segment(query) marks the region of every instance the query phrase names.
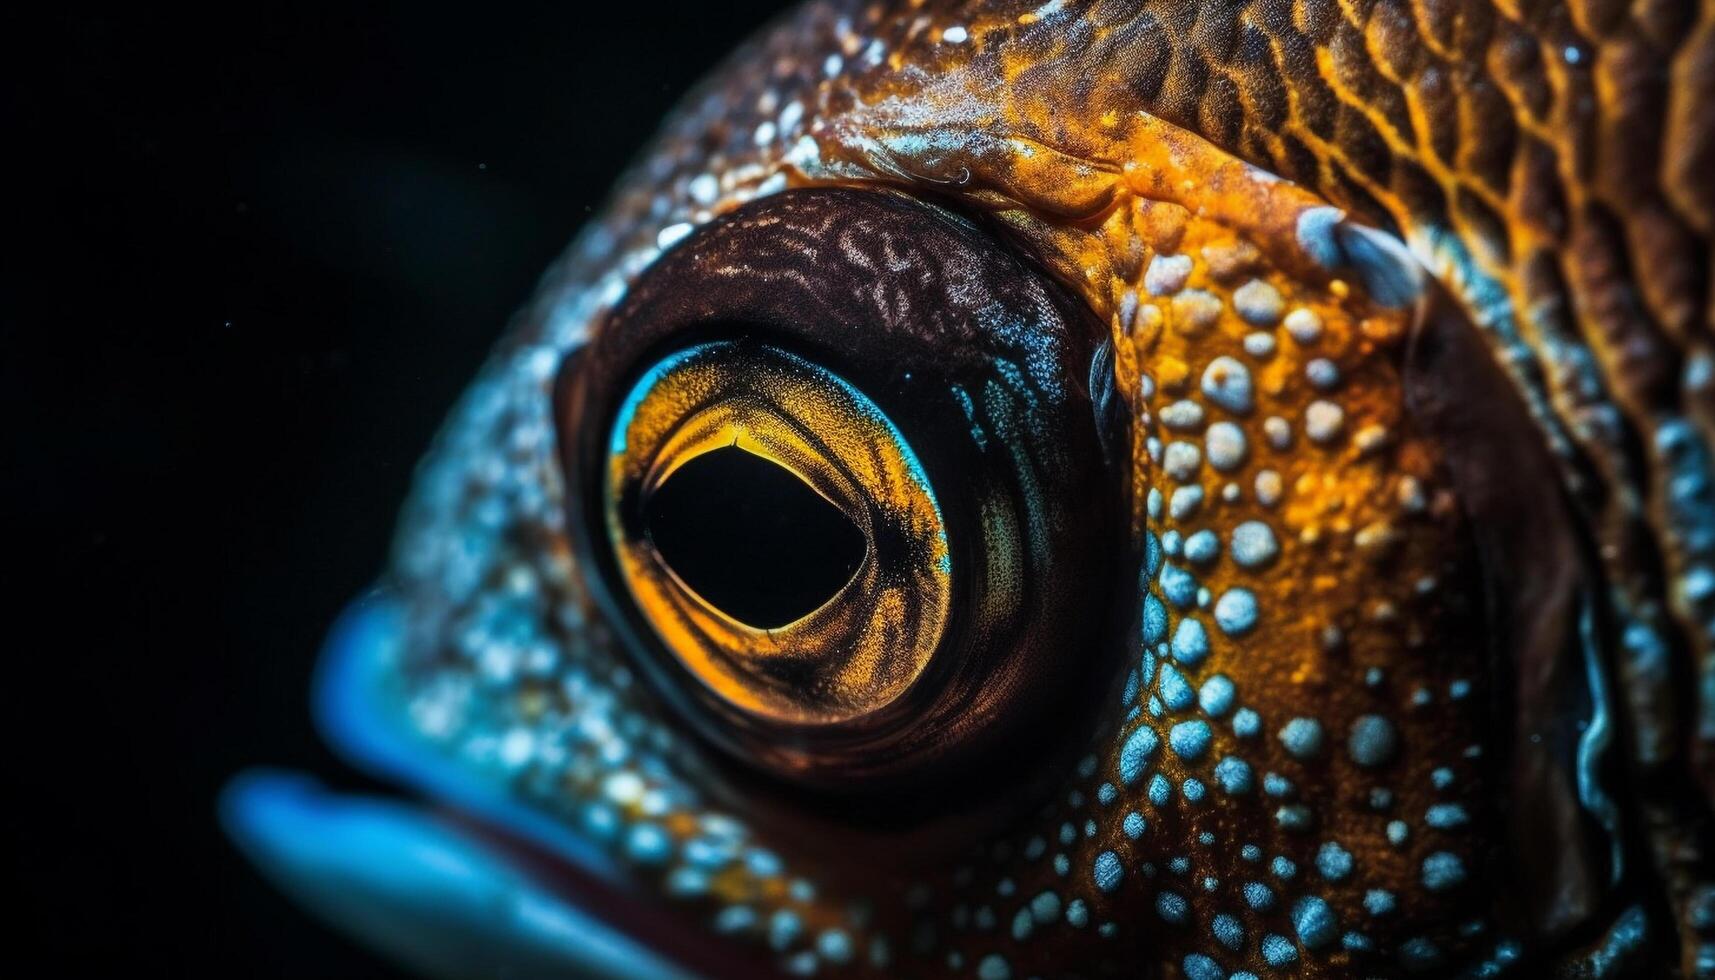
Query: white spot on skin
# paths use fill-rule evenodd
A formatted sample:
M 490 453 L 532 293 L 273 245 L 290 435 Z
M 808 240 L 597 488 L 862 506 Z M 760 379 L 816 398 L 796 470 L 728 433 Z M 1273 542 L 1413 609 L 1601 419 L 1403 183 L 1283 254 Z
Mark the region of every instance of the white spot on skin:
M 1169 476 L 1179 483 L 1189 483 L 1196 478 L 1201 459 L 1201 453 L 1195 445 L 1185 442 L 1174 442 L 1166 447 L 1164 468 Z
M 1192 270 L 1192 259 L 1185 255 L 1163 255 L 1157 254 L 1151 260 L 1144 276 L 1144 288 L 1153 296 L 1171 295 L 1183 289 Z
M 1223 307 L 1220 299 L 1206 291 L 1198 289 L 1188 289 L 1174 296 L 1171 302 L 1175 326 L 1179 333 L 1189 336 L 1198 336 L 1213 327 L 1218 321 Z
M 1269 185 L 1281 182 L 1281 177 L 1263 169 L 1250 164 L 1244 164 L 1247 178 L 1258 184 Z
M 658 234 L 656 245 L 663 252 L 691 233 L 693 226 L 687 222 L 679 222 L 663 228 Z
M 1279 547 L 1272 529 L 1262 521 L 1247 521 L 1235 528 L 1231 535 L 1229 551 L 1235 562 L 1243 568 L 1252 569 L 1266 564 L 1278 554 Z
M 1235 424 L 1223 421 L 1211 425 L 1205 437 L 1205 448 L 1210 464 L 1218 471 L 1225 473 L 1234 471 L 1243 464 L 1247 453 L 1247 443 L 1242 430 Z
M 1328 391 L 1338 386 L 1340 379 L 1340 372 L 1334 362 L 1326 358 L 1317 358 L 1310 361 L 1305 368 L 1305 374 L 1312 386 L 1321 391 Z
M 1216 405 L 1235 414 L 1245 414 L 1253 408 L 1253 393 L 1251 377 L 1247 368 L 1234 358 L 1224 355 L 1214 359 L 1205 370 L 1201 379 L 1201 388 L 1205 396 Z
M 1233 294 L 1233 303 L 1241 318 L 1252 325 L 1267 327 L 1278 323 L 1283 311 L 1283 301 L 1278 289 L 1261 279 L 1252 279 L 1239 287 Z
M 704 173 L 691 180 L 687 186 L 687 190 L 692 200 L 698 205 L 706 208 L 711 206 L 719 199 L 719 182 L 712 174 Z
M 1259 360 L 1267 359 L 1275 352 L 1276 342 L 1273 335 L 1262 332 L 1252 332 L 1243 339 L 1243 346 L 1248 355 Z
M 1688 359 L 1683 373 L 1684 387 L 1690 392 L 1701 392 L 1706 389 L 1715 388 L 1715 357 L 1706 352 L 1699 352 Z
M 1278 416 L 1271 416 L 1263 422 L 1264 433 L 1271 447 L 1277 450 L 1285 450 L 1291 447 L 1291 427 L 1286 420 Z
M 1204 496 L 1204 492 L 1200 486 L 1185 486 L 1174 490 L 1169 505 L 1169 513 L 1174 520 L 1183 521 L 1194 515 L 1201 506 Z
M 1400 541 L 1400 533 L 1384 521 L 1377 521 L 1358 530 L 1353 539 L 1355 545 L 1361 550 L 1368 552 L 1379 552 L 1391 548 Z
M 1285 326 L 1289 335 L 1298 343 L 1307 345 L 1316 341 L 1322 333 L 1323 323 L 1319 315 L 1313 310 L 1306 308 L 1297 308 L 1290 312 L 1285 318 Z
M 1267 507 L 1274 507 L 1281 498 L 1283 487 L 1283 480 L 1277 471 L 1271 469 L 1259 472 L 1255 478 L 1254 485 L 1258 502 Z
M 508 732 L 500 742 L 499 753 L 501 763 L 509 768 L 519 768 L 529 761 L 535 750 L 535 740 L 533 735 L 528 729 L 516 728 Z
M 820 168 L 820 147 L 814 138 L 806 134 L 800 136 L 784 159 L 785 163 L 801 171 L 814 172 Z
M 966 28 L 962 26 L 952 26 L 943 30 L 942 35 L 942 40 L 947 43 L 952 44 L 961 44 L 968 40 L 968 32 Z
M 1128 335 L 1133 331 L 1138 304 L 1138 297 L 1135 289 L 1128 289 L 1122 294 L 1115 313 L 1116 321 Z
M 634 803 L 641 798 L 646 788 L 645 784 L 640 776 L 628 770 L 621 770 L 610 775 L 603 783 L 603 793 L 610 800 L 623 806 Z
M 1397 489 L 1397 496 L 1402 512 L 1411 515 L 1417 515 L 1423 513 L 1427 507 L 1426 495 L 1420 482 L 1415 477 L 1407 475 L 1401 479 Z
M 1214 609 L 1214 616 L 1218 627 L 1228 636 L 1238 636 L 1247 633 L 1255 626 L 1258 616 L 1258 605 L 1253 593 L 1243 588 L 1234 588 L 1222 594 Z
M 1205 529 L 1195 532 L 1184 543 L 1183 552 L 1187 560 L 1199 565 L 1205 565 L 1218 558 L 1221 550 L 1219 539 L 1213 531 Z
M 1200 427 L 1204 420 L 1204 410 L 1198 403 L 1188 400 L 1179 400 L 1163 408 L 1160 413 L 1161 422 L 1169 429 L 1175 431 L 1193 431 Z
M 1378 451 L 1386 446 L 1389 440 L 1389 434 L 1386 428 L 1375 423 L 1364 427 L 1357 432 L 1354 437 L 1354 443 L 1361 453 L 1368 454 Z
M 1324 400 L 1317 400 L 1308 406 L 1305 413 L 1305 431 L 1308 438 L 1317 445 L 1328 445 L 1338 437 L 1344 425 L 1344 412 L 1336 403 Z

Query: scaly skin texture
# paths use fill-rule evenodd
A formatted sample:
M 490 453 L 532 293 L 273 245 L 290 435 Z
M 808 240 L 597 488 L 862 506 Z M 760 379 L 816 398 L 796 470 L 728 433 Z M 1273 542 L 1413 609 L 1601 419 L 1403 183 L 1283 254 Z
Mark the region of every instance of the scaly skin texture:
M 823 3 L 801 9 L 766 32 L 695 95 L 550 278 L 447 429 L 406 515 L 391 581 L 408 614 L 391 693 L 429 744 L 599 841 L 693 928 L 759 949 L 783 967 L 853 975 L 1337 975 L 1556 968 L 1596 976 L 1646 968 L 1646 920 L 1662 966 L 1695 975 L 1710 938 L 1707 813 L 1715 646 L 1715 407 L 1709 236 L 1715 232 L 1715 5 L 1445 3 Z M 790 187 L 896 188 L 982 215 L 1082 301 L 1113 347 L 1113 380 L 1130 439 L 1126 491 L 1139 573 L 1112 693 L 1065 735 L 1089 740 L 1064 772 L 1034 773 L 1019 786 L 1045 787 L 1030 814 L 975 833 L 891 837 L 799 816 L 736 785 L 640 683 L 601 626 L 567 540 L 549 391 L 556 370 L 659 254 L 706 221 Z M 1501 518 L 1563 523 L 1571 535 L 1523 573 L 1483 585 L 1485 558 L 1524 547 L 1483 528 Z M 1495 392 L 1518 404 L 1518 428 L 1484 436 L 1463 415 L 1505 414 Z M 1430 392 L 1412 378 L 1448 344 L 1464 352 Z M 1527 486 L 1543 500 L 1508 510 L 1500 484 Z

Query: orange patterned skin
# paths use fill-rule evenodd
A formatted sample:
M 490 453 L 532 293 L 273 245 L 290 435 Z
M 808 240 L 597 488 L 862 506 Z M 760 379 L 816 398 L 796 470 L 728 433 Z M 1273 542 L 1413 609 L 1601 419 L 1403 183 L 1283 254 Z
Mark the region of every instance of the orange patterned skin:
M 408 618 L 391 691 L 428 743 L 601 842 L 684 929 L 816 975 L 1158 976 L 1617 975 L 1715 970 L 1715 897 L 1708 864 L 1715 706 L 1715 299 L 1708 294 L 1715 206 L 1715 5 L 1686 3 L 1092 2 L 811 3 L 769 28 L 694 95 L 549 278 L 425 467 L 391 578 Z M 1111 381 L 1125 435 L 1119 479 L 1137 585 L 1122 602 L 1111 689 L 1051 739 L 1072 739 L 1063 768 L 1028 772 L 945 820 L 876 829 L 735 776 L 654 697 L 604 626 L 565 528 L 551 386 L 564 354 L 597 333 L 655 260 L 730 213 L 813 188 L 893 190 L 973 216 L 1073 297 L 1112 356 Z M 481 650 L 498 606 L 518 617 L 548 666 L 483 672 Z M 531 751 L 503 750 L 522 731 Z

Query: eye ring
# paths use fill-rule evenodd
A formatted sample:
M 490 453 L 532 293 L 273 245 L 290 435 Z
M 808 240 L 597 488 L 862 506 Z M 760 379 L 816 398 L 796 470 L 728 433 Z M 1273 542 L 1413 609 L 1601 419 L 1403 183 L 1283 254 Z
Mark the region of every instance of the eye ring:
M 952 566 L 941 509 L 922 466 L 898 429 L 872 401 L 833 372 L 773 346 L 717 340 L 671 353 L 645 372 L 624 400 L 611 432 L 603 510 L 624 583 L 673 654 L 709 689 L 738 709 L 773 722 L 810 725 L 844 724 L 893 702 L 922 676 L 941 640 L 951 612 Z M 849 579 L 818 607 L 774 628 L 747 623 L 698 592 L 655 542 L 647 515 L 651 499 L 693 462 L 728 449 L 741 450 L 790 474 L 838 509 L 863 534 L 864 558 Z
M 1075 708 L 1115 681 L 1127 647 L 1117 642 L 1121 563 L 1137 563 L 1125 525 L 1130 484 L 1108 469 L 1087 384 L 1105 327 L 995 232 L 936 204 L 879 189 L 811 188 L 781 192 L 716 218 L 682 239 L 643 272 L 581 350 L 561 366 L 555 394 L 556 423 L 566 481 L 567 532 L 598 610 L 653 690 L 728 759 L 807 789 L 870 800 L 913 798 L 932 806 L 918 789 L 933 780 L 947 806 L 961 805 L 1076 739 L 1074 729 L 1095 721 Z M 944 531 L 949 603 L 943 620 L 934 589 L 915 599 L 930 608 L 918 639 L 940 633 L 926 664 L 905 656 L 914 680 L 827 711 L 826 692 L 797 692 L 760 710 L 722 692 L 707 664 L 687 663 L 661 608 L 637 597 L 626 553 L 648 535 L 648 496 L 672 490 L 674 477 L 645 477 L 655 465 L 690 468 L 715 452 L 669 454 L 665 463 L 627 442 L 635 473 L 612 485 L 613 435 L 629 400 L 653 368 L 697 347 L 723 351 L 731 384 L 681 392 L 697 406 L 669 414 L 678 422 L 737 394 L 754 408 L 783 401 L 774 390 L 744 394 L 741 375 L 768 361 L 819 378 L 825 392 L 844 386 L 871 403 L 898 433 L 865 444 L 900 443 L 919 464 Z M 832 477 L 799 464 L 788 481 L 849 514 L 853 508 Z M 901 549 L 919 569 L 940 553 Z M 832 431 L 817 421 L 798 428 L 825 437 Z M 1129 445 L 1129 434 L 1114 431 L 1108 444 Z M 1045 726 L 1069 737 L 1042 739 Z M 819 649 L 813 663 L 839 659 Z

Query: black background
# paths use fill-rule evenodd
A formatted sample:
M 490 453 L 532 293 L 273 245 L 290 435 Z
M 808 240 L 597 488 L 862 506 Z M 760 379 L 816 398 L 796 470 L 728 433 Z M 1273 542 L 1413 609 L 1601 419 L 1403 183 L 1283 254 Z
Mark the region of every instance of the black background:
M 0 365 L 8 551 L 3 570 L 8 864 L 8 962 L 45 952 L 58 976 L 96 968 L 182 975 L 210 967 L 229 975 L 387 975 L 387 966 L 300 913 L 253 874 L 216 830 L 213 800 L 223 780 L 249 764 L 301 767 L 360 786 L 313 737 L 304 701 L 314 652 L 332 617 L 378 573 L 414 462 L 506 320 L 681 92 L 780 5 L 555 2 L 532 7 L 266 3 L 166 15 L 146 7 L 5 20 L 6 249 Z

